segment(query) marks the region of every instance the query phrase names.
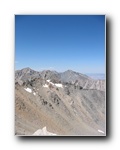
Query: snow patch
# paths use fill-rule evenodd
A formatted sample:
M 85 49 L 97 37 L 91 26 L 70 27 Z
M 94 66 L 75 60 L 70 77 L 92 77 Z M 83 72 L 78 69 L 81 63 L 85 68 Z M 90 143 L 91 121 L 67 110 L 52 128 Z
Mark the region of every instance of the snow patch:
M 37 95 L 35 94 L 37 93 L 33 92 L 34 95 Z
M 31 93 L 33 91 L 29 88 L 24 88 L 27 92 Z
M 44 85 L 43 86 L 43 87 L 47 87 L 48 89 L 48 85 L 46 84 Z
M 49 81 L 51 80 L 47 80 L 47 82 L 48 82 L 53 85 L 55 84 Z
M 104 133 L 103 131 L 98 129 L 98 132 L 105 134 Z
M 44 135 L 57 135 L 53 133 L 47 131 L 46 126 L 41 129 L 38 129 L 36 132 L 35 131 L 33 135 L 39 136 Z
M 50 84 L 55 85 L 54 83 L 50 82 L 49 81 Z
M 59 87 L 63 88 L 63 85 L 58 83 L 55 83 L 55 85 L 52 81 L 51 83 L 50 80 L 48 80 L 46 81 L 53 85 Z
M 63 88 L 63 85 L 61 84 L 57 84 L 59 83 L 55 84 L 55 86 Z
M 47 80 L 47 82 L 50 82 L 50 80 Z

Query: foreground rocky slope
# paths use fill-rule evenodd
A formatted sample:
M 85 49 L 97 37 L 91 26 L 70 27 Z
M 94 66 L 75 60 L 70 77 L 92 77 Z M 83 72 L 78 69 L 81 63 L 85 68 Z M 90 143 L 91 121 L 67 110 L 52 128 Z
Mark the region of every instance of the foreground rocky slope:
M 53 133 L 57 135 L 105 135 L 105 93 L 105 85 L 104 81 L 95 81 L 84 75 L 69 70 L 63 73 L 59 73 L 51 71 L 36 72 L 28 68 L 24 70 L 17 71 L 15 80 L 15 135 L 32 135 L 38 131 L 43 135 L 42 128 L 47 127 L 48 133 Z

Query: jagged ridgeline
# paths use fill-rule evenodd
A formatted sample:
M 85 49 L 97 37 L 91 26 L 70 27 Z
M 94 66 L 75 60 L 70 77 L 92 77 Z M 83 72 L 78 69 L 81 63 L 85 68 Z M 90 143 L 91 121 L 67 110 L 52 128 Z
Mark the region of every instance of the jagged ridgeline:
M 45 70 L 41 72 L 35 71 L 29 68 L 23 68 L 25 69 L 15 71 L 15 134 L 18 135 L 78 135 L 97 135 L 104 136 L 106 133 L 106 117 L 105 110 L 106 112 L 105 103 L 105 80 L 95 80 L 83 74 L 70 70 L 64 71 L 66 72 L 59 73 L 55 71 Z

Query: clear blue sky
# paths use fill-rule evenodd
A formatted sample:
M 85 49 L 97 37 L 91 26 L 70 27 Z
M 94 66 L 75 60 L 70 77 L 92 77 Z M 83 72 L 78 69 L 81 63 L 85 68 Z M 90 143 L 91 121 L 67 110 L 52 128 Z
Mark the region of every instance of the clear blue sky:
M 105 73 L 105 15 L 16 15 L 15 18 L 15 66 L 16 70 L 24 68 L 29 67 L 35 70 L 39 70 L 50 69 L 58 71 L 64 71 L 69 69 L 83 73 Z

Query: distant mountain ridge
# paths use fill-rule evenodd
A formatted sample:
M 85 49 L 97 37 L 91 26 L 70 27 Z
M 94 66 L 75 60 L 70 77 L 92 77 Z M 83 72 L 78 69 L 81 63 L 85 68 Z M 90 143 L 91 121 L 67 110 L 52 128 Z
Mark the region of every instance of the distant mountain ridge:
M 84 74 L 79 73 L 71 70 L 67 70 L 67 71 L 61 73 L 61 72 L 59 73 L 55 71 L 47 70 L 45 70 L 38 72 L 39 71 L 35 71 L 28 67 L 29 68 L 24 68 L 20 70 L 15 71 L 15 82 L 19 82 L 17 83 L 22 84 L 27 80 L 31 81 L 33 79 L 37 78 L 41 78 L 47 80 L 51 80 L 52 82 L 56 82 L 67 83 L 67 82 L 75 85 L 76 86 L 80 86 L 84 89 L 95 89 L 104 91 L 105 89 L 105 80 L 95 80 L 88 76 Z

